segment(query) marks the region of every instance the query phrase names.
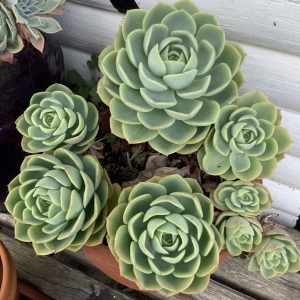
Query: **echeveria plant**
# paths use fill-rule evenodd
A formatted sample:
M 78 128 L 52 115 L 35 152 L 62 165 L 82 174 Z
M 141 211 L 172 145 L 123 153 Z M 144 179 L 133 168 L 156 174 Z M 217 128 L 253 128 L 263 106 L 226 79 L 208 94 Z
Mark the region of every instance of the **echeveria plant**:
M 270 195 L 266 187 L 260 183 L 243 181 L 239 180 L 240 181 L 225 181 L 219 184 L 216 190 L 214 190 L 210 193 L 210 197 L 213 202 L 215 207 L 222 211 L 231 211 L 243 216 L 256 216 L 269 209 L 271 205 L 272 200 Z
M 118 205 L 109 216 L 107 220 L 108 239 L 110 250 L 118 261 L 121 275 L 133 281 L 142 289 L 155 290 L 167 296 L 180 292 L 190 294 L 198 293 L 204 290 L 209 281 L 210 275 L 218 265 L 220 248 L 222 247 L 222 242 L 218 232 L 213 224 L 213 205 L 209 198 L 203 195 L 201 188 L 194 179 L 184 179 L 178 175 L 172 175 L 164 178 L 154 177 L 148 182 L 140 183 L 135 186 L 124 189 L 120 196 Z
M 94 141 L 99 129 L 98 122 L 98 112 L 96 108 L 92 103 L 88 103 L 83 97 L 73 94 L 71 90 L 64 86 L 59 84 L 54 84 L 44 92 L 34 94 L 30 101 L 30 105 L 23 114 L 17 119 L 16 123 L 18 131 L 23 135 L 22 142 L 22 146 L 23 150 L 29 153 L 35 153 L 48 151 L 53 149 L 62 148 L 68 149 L 75 153 L 82 153 L 87 150 L 93 141 Z
M 260 271 L 264 278 L 268 279 L 273 277 L 282 275 L 286 272 L 300 272 L 300 252 L 292 239 L 285 235 L 279 232 L 275 229 L 270 231 L 266 233 L 261 243 L 256 250 L 252 255 L 248 267 L 249 271 Z
M 19 52 L 23 47 L 22 39 L 30 43 L 37 49 L 42 52 L 44 47 L 44 38 L 40 31 L 47 33 L 54 33 L 61 30 L 59 23 L 50 16 L 64 13 L 59 8 L 64 4 L 65 0 L 2 0 L 0 8 L 0 60 L 12 62 L 13 58 L 13 54 Z M 10 32 L 7 37 L 6 46 L 2 51 L 1 43 L 7 29 Z M 6 30 L 2 28 L 7 26 Z M 8 19 L 4 16 L 8 16 Z
M 245 56 L 243 49 L 235 43 L 226 43 L 224 31 L 220 28 L 217 19 L 211 14 L 202 12 L 189 0 L 182 0 L 172 5 L 160 2 L 148 11 L 139 9 L 128 11 L 112 45 L 104 49 L 99 58 L 99 66 L 104 75 L 98 86 L 98 92 L 103 101 L 110 107 L 111 115 L 111 129 L 114 134 L 134 144 L 148 141 L 155 150 L 165 155 L 177 152 L 183 154 L 187 154 L 198 150 L 209 130 L 210 125 L 214 123 L 221 107 L 230 103 L 236 98 L 239 88 L 243 82 L 243 76 L 239 70 Z
M 118 185 L 112 186 L 106 172 L 101 166 L 97 159 L 90 155 L 84 156 L 82 160 L 76 155 L 65 149 L 57 149 L 52 155 L 44 154 L 33 155 L 26 157 L 21 167 L 21 172 L 9 185 L 9 194 L 5 203 L 7 210 L 14 216 L 15 232 L 15 238 L 25 242 L 32 242 L 34 249 L 38 255 L 45 255 L 61 251 L 65 248 L 76 251 L 84 245 L 93 246 L 101 243 L 106 232 L 105 224 L 108 209 L 112 197 L 118 196 Z
M 238 178 L 246 181 L 250 181 L 256 178 L 268 178 L 275 172 L 278 161 L 283 158 L 284 153 L 290 146 L 292 142 L 289 134 L 286 129 L 280 126 L 281 120 L 281 114 L 274 104 L 270 103 L 264 94 L 258 91 L 252 91 L 240 97 L 237 101 L 235 105 L 229 105 L 221 108 L 219 115 L 215 123 L 198 153 L 198 161 L 203 170 L 207 173 L 213 175 L 218 175 L 227 180 L 232 180 Z
M 222 212 L 218 217 L 215 223 L 225 243 L 224 247 L 227 249 L 232 256 L 239 256 L 243 252 L 254 252 L 262 240 L 262 228 L 260 224 L 255 217 L 243 217 L 233 212 Z
M 17 27 L 11 11 L 9 10 L 0 2 L 0 60 L 8 60 L 9 56 L 9 52 L 11 54 L 19 52 L 23 47 L 23 43 L 21 38 L 18 34 L 17 31 Z

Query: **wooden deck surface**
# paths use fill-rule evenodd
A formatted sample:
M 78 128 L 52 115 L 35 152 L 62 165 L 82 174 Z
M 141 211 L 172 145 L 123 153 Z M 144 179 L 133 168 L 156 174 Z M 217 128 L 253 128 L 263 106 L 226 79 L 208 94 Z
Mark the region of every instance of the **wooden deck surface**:
M 283 276 L 269 280 L 265 280 L 259 273 L 251 273 L 247 271 L 247 261 L 238 258 L 228 257 L 218 270 L 211 276 L 211 280 L 207 289 L 201 295 L 187 295 L 181 294 L 167 298 L 158 294 L 135 291 L 127 288 L 115 282 L 109 278 L 94 266 L 84 255 L 82 251 L 74 252 L 66 251 L 50 256 L 37 256 L 30 244 L 24 243 L 14 239 L 13 229 L 10 216 L 5 214 L 0 214 L 0 238 L 11 253 L 16 264 L 19 280 L 38 290 L 52 299 L 59 300 L 105 300 L 138 299 L 147 300 L 154 299 L 161 300 L 165 299 L 174 300 L 190 300 L 194 299 L 217 300 L 236 300 L 247 299 L 270 300 L 295 300 L 300 299 L 300 273 L 292 274 L 286 274 Z M 278 225 L 283 229 L 294 239 L 300 249 L 300 232 L 296 230 Z

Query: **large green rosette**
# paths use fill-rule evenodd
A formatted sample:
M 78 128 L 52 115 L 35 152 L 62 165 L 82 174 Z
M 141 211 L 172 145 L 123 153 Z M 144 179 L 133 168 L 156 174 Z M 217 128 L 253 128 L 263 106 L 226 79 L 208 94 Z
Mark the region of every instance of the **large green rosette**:
M 263 185 L 259 183 L 255 182 L 251 182 L 238 180 L 239 181 L 225 181 L 219 184 L 216 190 L 211 191 L 210 197 L 214 204 L 216 208 L 222 211 L 231 211 L 243 216 L 256 216 L 269 209 L 271 205 L 272 201 L 270 194 L 267 188 Z
M 99 66 L 104 75 L 98 86 L 98 92 L 102 100 L 109 106 L 111 113 L 110 123 L 112 132 L 132 144 L 136 143 L 147 142 L 157 151 L 166 155 L 176 152 L 183 154 L 191 153 L 199 149 L 210 128 L 218 116 L 220 108 L 232 102 L 238 94 L 238 90 L 243 83 L 243 76 L 239 70 L 245 56 L 243 49 L 235 43 L 225 43 L 225 32 L 220 28 L 217 20 L 212 14 L 201 12 L 191 0 L 182 0 L 172 5 L 160 2 L 155 5 L 148 11 L 139 9 L 128 11 L 118 31 L 113 44 L 104 49 L 99 57 Z
M 101 243 L 106 232 L 106 222 L 107 212 L 113 208 L 114 199 L 118 196 L 119 188 L 117 184 L 112 185 L 105 171 L 95 157 L 88 155 L 84 156 L 82 160 L 75 154 L 65 149 L 57 149 L 52 155 L 44 154 L 33 155 L 26 157 L 21 166 L 21 172 L 9 185 L 9 194 L 5 203 L 7 210 L 14 216 L 15 236 L 18 240 L 32 243 L 37 255 L 46 255 L 68 249 L 75 251 L 79 250 L 83 245 L 93 246 Z
M 94 141 L 99 129 L 98 120 L 98 112 L 95 106 L 91 103 L 87 102 L 83 97 L 74 94 L 70 89 L 63 85 L 59 84 L 54 84 L 48 88 L 45 92 L 40 92 L 33 95 L 30 101 L 30 105 L 23 114 L 17 119 L 16 124 L 17 129 L 23 136 L 21 144 L 24 151 L 31 153 L 45 152 L 59 148 L 65 148 L 77 154 L 82 153 L 87 150 Z
M 202 190 L 195 179 L 184 179 L 178 175 L 172 175 L 164 178 L 154 177 L 149 181 L 141 183 L 123 190 L 118 201 L 118 205 L 107 218 L 107 225 L 109 248 L 119 263 L 121 276 L 133 281 L 142 289 L 155 290 L 167 296 L 178 293 L 195 294 L 204 290 L 209 283 L 210 275 L 218 266 L 220 249 L 222 245 L 221 237 L 213 224 L 213 205 L 209 198 L 203 195 Z
M 250 271 L 260 271 L 264 278 L 268 279 L 273 277 L 282 275 L 287 272 L 291 272 L 295 273 L 300 271 L 300 252 L 295 243 L 292 239 L 274 229 L 266 233 L 261 243 L 251 257 L 249 262 L 248 269 Z
M 237 101 L 235 105 L 231 105 L 221 108 L 220 113 L 214 125 L 210 131 L 203 145 L 198 152 L 198 161 L 202 169 L 207 173 L 211 175 L 218 175 L 227 180 L 233 180 L 237 178 L 246 181 L 250 181 L 256 178 L 269 178 L 275 171 L 277 166 L 277 162 L 284 157 L 284 153 L 290 146 L 292 142 L 291 137 L 285 128 L 280 126 L 281 120 L 281 114 L 274 104 L 269 102 L 266 96 L 258 91 L 252 91 L 240 97 Z

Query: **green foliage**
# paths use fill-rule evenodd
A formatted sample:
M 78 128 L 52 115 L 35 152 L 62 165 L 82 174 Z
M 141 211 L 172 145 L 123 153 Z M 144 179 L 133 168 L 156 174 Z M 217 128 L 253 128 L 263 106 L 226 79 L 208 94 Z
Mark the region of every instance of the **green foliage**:
M 87 150 L 94 141 L 99 129 L 98 120 L 98 112 L 95 106 L 91 103 L 87 102 L 83 97 L 73 94 L 69 88 L 60 84 L 54 84 L 44 92 L 37 93 L 33 95 L 30 101 L 30 105 L 23 114 L 16 121 L 17 129 L 23 136 L 21 145 L 25 152 L 32 153 L 44 152 L 62 147 L 66 149 L 69 149 L 75 153 L 82 153 Z
M 46 0 L 48 1 L 40 0 L 30 0 L 32 1 L 24 0 L 5 0 L 5 6 L 12 10 L 15 16 L 17 23 L 22 24 L 26 27 L 30 34 L 30 39 L 37 40 L 41 38 L 40 30 L 47 33 L 53 33 L 57 32 L 61 30 L 59 23 L 48 15 L 50 13 L 64 3 L 64 1 L 56 0 Z
M 143 10 L 131 10 L 127 12 L 123 24 L 117 33 L 113 44 L 105 48 L 99 56 L 99 66 L 104 75 L 98 83 L 98 92 L 103 102 L 110 107 L 111 115 L 111 129 L 114 134 L 125 139 L 132 144 L 148 141 L 155 150 L 166 155 L 176 152 L 184 155 L 198 150 L 207 134 L 211 125 L 216 121 L 220 108 L 234 101 L 243 82 L 243 76 L 239 70 L 246 54 L 241 47 L 234 43 L 226 43 L 224 31 L 220 28 L 217 19 L 211 14 L 200 12 L 196 5 L 189 0 L 182 0 L 172 5 L 159 2 L 147 12 Z
M 292 239 L 285 235 L 275 230 L 270 230 L 272 231 L 267 232 L 261 243 L 251 257 L 248 267 L 249 271 L 260 271 L 264 278 L 268 279 L 273 277 L 282 275 L 287 272 L 291 272 L 295 273 L 300 271 L 300 252 Z
M 5 203 L 8 210 L 14 217 L 15 231 L 15 238 L 25 242 L 32 242 L 34 249 L 38 255 L 46 255 L 59 252 L 66 248 L 75 251 L 79 250 L 84 245 L 93 246 L 101 243 L 106 232 L 105 222 L 107 214 L 112 208 L 110 203 L 115 203 L 114 199 L 118 197 L 120 188 L 116 184 L 112 185 L 107 175 L 96 158 L 90 155 L 84 156 L 82 160 L 75 154 L 65 149 L 59 148 L 52 154 L 39 154 L 26 157 L 21 167 L 21 172 L 9 185 L 9 194 Z
M 98 66 L 98 57 L 95 55 L 91 55 L 91 59 L 87 61 L 87 65 L 92 72 L 91 82 L 87 83 L 77 71 L 73 69 L 67 72 L 67 78 L 69 82 L 70 89 L 76 94 L 78 94 L 88 101 L 93 102 L 97 107 L 99 110 L 102 106 L 103 108 L 103 103 L 97 92 L 97 86 L 100 79 L 101 78 L 97 76 L 98 71 L 100 71 L 99 67 Z
M 6 50 L 11 53 L 16 53 L 20 51 L 23 47 L 22 39 L 20 37 L 17 33 L 17 27 L 11 11 L 6 8 L 1 2 L 0 5 L 0 60 L 1 58 L 1 54 L 5 52 Z
M 262 241 L 262 228 L 260 224 L 255 217 L 251 217 L 241 216 L 233 212 L 222 212 L 218 217 L 215 223 L 225 243 L 226 248 L 232 256 L 238 256 L 242 254 L 242 252 L 254 252 L 257 247 Z
M 178 175 L 171 175 L 164 178 L 154 177 L 147 182 L 143 182 L 123 190 L 119 198 L 118 205 L 109 216 L 107 220 L 108 239 L 110 250 L 118 261 L 121 275 L 135 282 L 141 289 L 156 290 L 164 295 L 169 296 L 180 292 L 190 294 L 195 294 L 204 290 L 209 282 L 210 275 L 218 265 L 219 259 L 219 253 L 222 246 L 221 238 L 213 223 L 213 205 L 209 198 L 203 195 L 202 189 L 194 179 L 184 179 Z
M 210 193 L 210 197 L 214 204 L 214 206 L 222 211 L 231 211 L 243 216 L 256 216 L 266 211 L 270 208 L 272 200 L 270 195 L 266 187 L 259 183 L 253 182 L 240 181 L 225 181 L 219 184 L 216 190 L 214 190 Z
M 235 105 L 231 105 L 221 108 L 218 118 L 209 133 L 202 148 L 198 151 L 198 161 L 202 169 L 207 173 L 213 175 L 218 175 L 227 180 L 233 180 L 237 178 L 247 181 L 253 180 L 256 178 L 269 178 L 276 171 L 277 161 L 283 158 L 284 153 L 290 146 L 292 142 L 291 138 L 287 130 L 280 126 L 281 120 L 281 114 L 274 104 L 269 102 L 266 96 L 258 91 L 252 91 L 240 97 L 237 101 Z

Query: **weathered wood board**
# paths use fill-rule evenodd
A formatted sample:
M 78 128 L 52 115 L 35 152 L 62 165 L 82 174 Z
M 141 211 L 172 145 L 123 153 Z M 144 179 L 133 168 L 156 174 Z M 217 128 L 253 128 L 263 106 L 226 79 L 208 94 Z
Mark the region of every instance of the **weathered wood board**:
M 93 265 L 84 255 L 82 251 L 75 252 L 65 251 L 59 254 L 52 256 L 37 256 L 30 245 L 14 239 L 11 221 L 11 217 L 5 214 L 0 214 L 0 238 L 10 251 L 16 263 L 19 279 L 24 282 L 36 288 L 46 295 L 58 300 L 79 300 L 92 299 L 97 300 L 139 299 L 148 300 L 152 299 L 165 300 L 203 300 L 240 300 L 245 299 L 272 300 L 276 299 L 283 300 L 300 299 L 300 273 L 292 274 L 286 274 L 280 277 L 266 280 L 258 273 L 247 272 L 247 261 L 238 258 L 228 257 L 215 273 L 211 276 L 211 280 L 206 290 L 201 295 L 187 295 L 181 294 L 167 298 L 158 294 L 140 292 L 127 289 L 119 290 L 114 290 L 120 286 L 116 284 L 112 290 L 112 285 L 113 281 L 96 268 Z M 286 231 L 295 241 L 300 249 L 300 233 L 296 230 L 278 225 L 282 229 Z

